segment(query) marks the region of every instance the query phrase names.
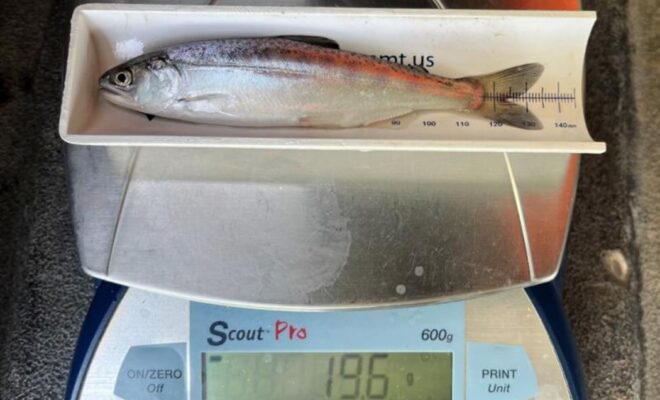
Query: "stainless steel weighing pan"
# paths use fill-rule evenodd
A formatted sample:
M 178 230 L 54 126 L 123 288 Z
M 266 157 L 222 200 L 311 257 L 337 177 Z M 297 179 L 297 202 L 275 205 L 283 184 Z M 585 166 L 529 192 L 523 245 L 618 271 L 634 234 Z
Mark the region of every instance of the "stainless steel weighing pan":
M 126 285 L 163 292 L 205 302 L 277 309 L 343 309 L 441 301 L 551 280 L 557 272 L 567 234 L 578 173 L 578 156 L 565 154 L 343 152 L 331 151 L 261 151 L 258 156 L 247 150 L 71 146 L 69 152 L 74 221 L 83 269 L 92 276 Z

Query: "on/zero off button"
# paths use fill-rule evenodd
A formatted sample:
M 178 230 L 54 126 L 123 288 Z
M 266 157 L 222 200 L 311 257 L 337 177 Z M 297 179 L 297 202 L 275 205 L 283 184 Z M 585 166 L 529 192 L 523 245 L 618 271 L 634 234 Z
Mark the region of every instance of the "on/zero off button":
M 186 398 L 185 385 L 186 376 L 184 364 L 186 348 L 184 343 L 171 344 L 136 346 L 131 347 L 124 359 L 116 381 L 114 394 L 124 400 L 180 400 Z
M 525 350 L 522 346 L 510 345 L 501 345 L 469 342 L 468 346 L 467 361 L 467 400 L 497 400 L 501 399 L 514 400 L 527 400 L 538 394 L 538 382 L 530 361 Z

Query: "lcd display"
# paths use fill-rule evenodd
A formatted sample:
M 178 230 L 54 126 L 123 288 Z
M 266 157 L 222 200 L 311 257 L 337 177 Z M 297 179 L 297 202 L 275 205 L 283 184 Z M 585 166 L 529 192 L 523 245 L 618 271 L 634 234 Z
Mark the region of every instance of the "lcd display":
M 397 400 L 452 400 L 452 353 L 230 353 L 212 352 L 202 354 L 203 400 L 349 400 L 353 399 L 366 400 L 374 399 Z

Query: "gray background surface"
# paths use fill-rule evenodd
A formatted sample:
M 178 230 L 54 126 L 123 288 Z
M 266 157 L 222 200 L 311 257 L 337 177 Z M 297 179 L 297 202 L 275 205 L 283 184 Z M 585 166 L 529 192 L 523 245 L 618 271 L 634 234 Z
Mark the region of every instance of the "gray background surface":
M 584 1 L 584 8 L 599 11 L 599 21 L 589 46 L 587 72 L 587 119 L 594 139 L 608 142 L 608 154 L 583 157 L 574 220 L 570 233 L 564 299 L 574 329 L 592 399 L 660 399 L 660 331 L 660 171 L 660 100 L 656 97 L 660 90 L 660 2 L 651 0 L 629 1 Z M 72 351 L 94 288 L 91 281 L 80 272 L 72 232 L 64 166 L 65 148 L 57 133 L 63 64 L 68 37 L 71 2 L 51 0 L 5 0 L 0 3 L 0 167 L 0 399 L 62 399 Z

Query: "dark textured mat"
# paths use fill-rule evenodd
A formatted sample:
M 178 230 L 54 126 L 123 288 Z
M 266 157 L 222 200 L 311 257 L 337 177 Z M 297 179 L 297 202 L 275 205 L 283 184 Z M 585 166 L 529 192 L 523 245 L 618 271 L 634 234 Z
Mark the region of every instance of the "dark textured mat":
M 78 266 L 70 219 L 65 179 L 63 147 L 57 132 L 62 60 L 67 43 L 69 11 L 59 1 L 35 1 L 5 0 L 0 3 L 0 53 L 3 61 L 0 65 L 0 400 L 38 399 L 62 399 L 73 347 L 92 292 L 90 280 L 82 275 Z
M 66 3 L 50 0 L 6 0 L 0 3 L 0 54 L 4 55 L 0 68 L 0 399 L 62 399 L 73 346 L 92 293 L 91 281 L 80 272 L 74 248 L 65 182 L 63 146 L 57 134 L 62 61 L 67 42 L 70 11 Z M 565 290 L 566 303 L 583 359 L 592 399 L 638 399 L 641 391 L 641 365 L 639 285 L 638 257 L 632 241 L 630 196 L 634 180 L 630 166 L 631 143 L 636 131 L 630 76 L 627 3 L 614 0 L 604 1 L 584 1 L 585 8 L 599 10 L 599 22 L 590 46 L 587 70 L 587 112 L 591 131 L 596 139 L 609 142 L 608 154 L 601 156 L 587 156 L 583 158 L 574 222 L 570 235 Z M 601 258 L 602 250 L 622 250 L 632 268 L 630 283 L 622 283 L 604 268 Z
M 636 252 L 632 244 L 630 196 L 633 180 L 630 162 L 632 151 L 631 144 L 635 135 L 634 104 L 630 80 L 630 50 L 627 27 L 627 1 L 599 1 L 583 1 L 584 9 L 598 10 L 598 21 L 589 45 L 587 59 L 586 112 L 589 129 L 595 140 L 608 142 L 608 149 L 605 155 L 583 157 L 573 221 L 568 244 L 568 266 L 565 279 L 565 304 L 576 335 L 583 362 L 591 399 L 636 399 L 640 397 L 641 377 L 640 309 L 637 293 L 639 289 L 638 271 L 632 269 L 628 285 L 616 279 L 605 267 L 602 261 L 603 250 L 619 250 L 635 265 Z
M 637 250 L 640 269 L 640 301 L 642 310 L 643 352 L 644 359 L 643 394 L 647 399 L 660 399 L 660 95 L 660 15 L 660 2 L 656 0 L 642 0 L 631 2 L 628 18 L 634 50 L 632 60 L 632 73 L 635 96 L 637 128 L 634 144 L 634 156 L 632 167 L 635 183 L 631 203 L 633 213 L 635 246 Z

